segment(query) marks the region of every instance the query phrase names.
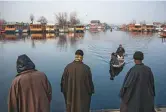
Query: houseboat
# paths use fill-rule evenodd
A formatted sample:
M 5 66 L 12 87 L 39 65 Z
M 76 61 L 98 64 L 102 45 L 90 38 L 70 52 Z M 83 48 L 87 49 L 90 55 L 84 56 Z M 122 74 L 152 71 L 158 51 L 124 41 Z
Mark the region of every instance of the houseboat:
M 163 31 L 160 33 L 160 37 L 166 38 L 166 27 L 163 27 Z
M 64 26 L 62 27 L 58 26 L 59 32 L 60 33 L 68 33 L 69 31 L 68 26 Z
M 46 25 L 46 32 L 49 33 L 55 33 L 55 25 L 51 24 L 53 25 L 50 24 L 48 25 Z
M 97 28 L 98 28 L 99 31 L 104 31 L 105 29 L 105 24 L 104 23 L 100 23 Z
M 41 33 L 46 31 L 45 26 L 46 25 L 36 24 L 30 24 L 30 33 Z
M 15 24 L 9 24 L 5 26 L 5 32 L 8 33 L 15 33 L 16 29 Z
M 76 34 L 78 32 L 84 32 L 85 28 L 84 25 L 75 25 L 75 30 Z
M 74 27 L 70 26 L 68 27 L 68 31 L 72 33 L 72 32 L 76 32 L 75 31 Z
M 143 24 L 142 27 L 142 31 L 149 32 L 150 32 L 154 31 L 154 25 L 152 24 Z
M 89 29 L 91 30 L 92 29 L 98 29 L 99 24 L 100 26 L 100 21 L 98 20 L 92 20 L 89 25 Z
M 128 31 L 132 32 L 135 26 L 135 24 L 131 24 L 127 25 L 127 27 Z
M 165 38 L 166 38 L 166 31 L 164 31 L 160 33 L 160 37 Z
M 140 31 L 138 32 L 142 31 L 142 27 L 141 24 L 134 24 L 134 28 L 133 26 L 132 31 Z
M 154 22 L 153 24 L 155 29 L 155 31 L 160 32 L 164 29 L 161 27 L 162 25 L 162 23 L 158 22 Z
M 0 25 L 0 34 L 3 33 L 5 33 L 5 25 Z

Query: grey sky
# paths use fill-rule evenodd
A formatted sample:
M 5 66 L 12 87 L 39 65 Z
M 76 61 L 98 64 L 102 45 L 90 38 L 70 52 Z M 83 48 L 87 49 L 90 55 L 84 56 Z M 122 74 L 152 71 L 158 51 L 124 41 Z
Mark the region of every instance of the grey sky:
M 34 14 L 36 21 L 40 16 L 44 16 L 48 19 L 49 23 L 55 23 L 55 18 L 54 13 L 63 12 L 68 12 L 76 11 L 82 22 L 87 23 L 91 20 L 99 20 L 102 22 L 106 22 L 110 24 L 114 23 L 115 24 L 128 23 L 132 21 L 134 19 L 138 22 L 144 20 L 146 20 L 146 22 L 150 23 L 154 21 L 162 21 L 160 22 L 166 21 L 166 13 L 165 15 L 166 9 L 166 2 L 160 2 L 162 1 L 157 2 L 153 1 L 149 2 L 148 1 L 144 2 L 132 1 L 127 2 L 125 1 L 116 1 L 118 2 L 112 1 L 77 1 L 79 2 L 73 1 L 41 1 L 37 1 L 31 2 L 33 1 L 27 1 L 17 2 L 13 1 L 9 2 L 5 1 L 1 1 L 0 4 L 0 8 L 1 16 L 0 18 L 3 18 L 8 21 L 19 21 L 30 22 L 29 16 L 31 13 Z

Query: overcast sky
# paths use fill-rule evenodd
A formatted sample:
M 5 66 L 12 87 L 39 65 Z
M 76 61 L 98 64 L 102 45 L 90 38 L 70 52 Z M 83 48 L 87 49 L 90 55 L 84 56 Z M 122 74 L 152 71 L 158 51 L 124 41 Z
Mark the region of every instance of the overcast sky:
M 149 2 L 148 1 L 144 2 L 132 1 L 127 2 L 125 1 L 116 1 L 118 2 L 112 1 L 89 1 L 84 1 L 41 1 L 25 1 L 19 2 L 11 1 L 9 2 L 5 1 L 1 1 L 0 4 L 0 18 L 3 18 L 8 21 L 15 21 L 22 22 L 20 21 L 26 22 L 30 22 L 30 21 L 29 17 L 31 13 L 34 14 L 36 21 L 40 16 L 44 16 L 48 19 L 49 23 L 55 23 L 55 18 L 54 13 L 62 12 L 66 12 L 71 13 L 69 12 L 75 11 L 77 12 L 79 17 L 83 23 L 89 23 L 90 20 L 99 20 L 102 22 L 106 22 L 110 24 L 115 24 L 128 23 L 132 21 L 133 20 L 137 20 L 135 21 L 139 22 L 143 20 L 146 20 L 146 22 L 151 23 L 154 21 L 158 21 L 162 22 L 166 21 L 166 2 L 160 2 L 162 1 L 157 2 L 153 1 Z

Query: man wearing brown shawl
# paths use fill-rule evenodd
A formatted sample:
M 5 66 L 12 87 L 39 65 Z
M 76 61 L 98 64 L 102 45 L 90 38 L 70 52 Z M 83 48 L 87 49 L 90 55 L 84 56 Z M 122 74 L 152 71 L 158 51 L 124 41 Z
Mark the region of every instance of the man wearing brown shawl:
M 61 81 L 61 91 L 64 95 L 66 106 L 66 111 L 69 112 L 89 112 L 90 108 L 91 97 L 94 92 L 94 87 L 92 79 L 92 75 L 91 72 L 90 67 L 89 67 L 85 64 L 82 62 L 84 53 L 83 52 L 82 50 L 77 50 L 75 54 L 75 60 L 71 63 L 67 65 L 64 71 Z
M 8 112 L 50 112 L 50 107 L 51 97 L 52 91 L 51 86 L 45 74 L 41 72 L 36 70 L 34 64 L 27 55 L 22 55 L 18 57 L 17 62 L 17 71 L 18 73 L 13 81 L 9 92 L 8 105 Z
M 150 68 L 142 63 L 142 61 L 144 58 L 143 52 L 137 51 L 133 56 L 135 62 L 135 66 L 130 69 L 125 78 L 123 85 L 121 89 L 120 96 L 122 101 L 121 102 L 120 112 L 155 112 L 154 107 L 154 100 L 155 92 L 154 79 L 153 74 Z

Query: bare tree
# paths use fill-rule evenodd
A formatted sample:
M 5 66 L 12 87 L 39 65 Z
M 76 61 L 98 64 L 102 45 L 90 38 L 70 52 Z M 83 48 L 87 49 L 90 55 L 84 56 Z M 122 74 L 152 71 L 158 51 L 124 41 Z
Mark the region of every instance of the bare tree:
M 71 12 L 70 15 L 70 21 L 71 25 L 81 24 L 80 23 L 80 21 L 77 17 L 77 13 L 75 12 Z
M 45 24 L 47 24 L 47 19 L 43 16 L 41 16 L 38 21 L 39 22 L 44 25 Z
M 34 15 L 32 13 L 30 16 L 30 20 L 33 25 L 34 19 Z
M 62 13 L 55 14 L 56 18 L 57 21 L 60 26 L 62 27 L 66 25 L 67 25 L 68 22 L 67 17 L 68 17 L 66 12 L 60 12 Z

